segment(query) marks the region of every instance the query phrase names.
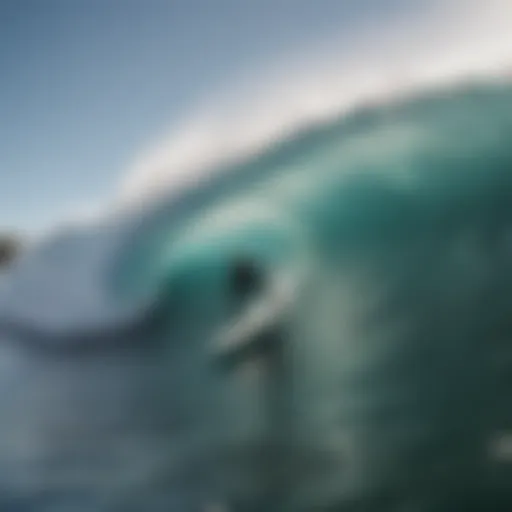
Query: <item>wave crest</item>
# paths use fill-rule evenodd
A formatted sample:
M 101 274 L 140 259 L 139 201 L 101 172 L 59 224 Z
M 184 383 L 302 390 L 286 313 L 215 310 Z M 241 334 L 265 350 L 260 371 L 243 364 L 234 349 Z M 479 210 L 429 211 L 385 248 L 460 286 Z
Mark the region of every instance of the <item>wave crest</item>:
M 397 19 L 392 25 L 381 27 L 378 34 L 361 33 L 350 48 L 340 48 L 335 41 L 326 42 L 318 52 L 311 51 L 308 58 L 300 58 L 275 67 L 276 71 L 259 75 L 265 79 L 250 80 L 251 85 L 239 87 L 238 94 L 227 88 L 227 93 L 206 107 L 200 106 L 196 112 L 136 159 L 121 187 L 120 204 L 134 204 L 162 194 L 178 195 L 220 168 L 266 150 L 270 145 L 312 125 L 327 122 L 362 105 L 385 102 L 441 86 L 476 79 L 509 78 L 512 67 L 512 31 L 508 20 L 512 20 L 512 5 L 507 0 L 491 0 L 484 3 L 465 0 L 452 2 L 432 10 L 416 23 Z

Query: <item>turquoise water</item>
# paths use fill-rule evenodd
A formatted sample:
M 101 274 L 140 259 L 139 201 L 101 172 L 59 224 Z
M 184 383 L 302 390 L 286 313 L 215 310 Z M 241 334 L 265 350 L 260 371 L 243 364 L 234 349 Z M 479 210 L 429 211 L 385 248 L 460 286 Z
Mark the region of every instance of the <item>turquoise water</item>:
M 182 245 L 199 258 L 194 267 L 212 275 L 209 262 L 218 261 L 221 268 L 243 251 L 278 272 L 292 264 L 302 269 L 307 282 L 292 309 L 292 318 L 284 331 L 287 411 L 274 434 L 247 426 L 246 444 L 266 445 L 268 436 L 285 439 L 293 461 L 269 487 L 278 487 L 275 510 L 354 510 L 397 511 L 508 510 L 512 505 L 512 463 L 494 455 L 492 440 L 512 427 L 509 405 L 508 348 L 512 286 L 510 236 L 512 224 L 512 89 L 507 85 L 486 85 L 450 90 L 364 111 L 300 135 L 235 169 L 221 172 L 218 180 L 181 203 L 155 213 L 176 222 L 176 231 L 162 223 L 170 255 Z M 243 390 L 247 401 L 241 411 L 261 410 L 263 378 Z M 270 223 L 283 243 L 271 245 L 270 257 L 265 242 Z M 251 462 L 238 460 L 237 472 L 245 472 L 257 481 Z M 213 295 L 220 298 L 226 292 L 214 287 Z M 203 294 L 201 277 L 194 293 Z
M 9 510 L 39 512 L 38 498 L 55 507 L 70 502 L 68 510 L 89 510 L 84 503 L 96 502 L 109 512 L 134 494 L 133 511 L 198 510 L 209 500 L 218 499 L 234 511 L 444 512 L 512 510 L 512 458 L 505 448 L 511 432 L 512 338 L 512 87 L 504 83 L 469 86 L 418 95 L 410 100 L 368 108 L 301 133 L 236 166 L 220 170 L 212 180 L 171 201 L 164 198 L 145 211 L 51 241 L 20 262 L 7 277 L 0 304 L 0 324 L 6 342 L 0 354 L 5 362 L 0 398 L 0 487 L 14 504 Z M 217 343 L 232 325 L 244 327 L 227 366 Z M 271 308 L 255 322 L 246 314 L 253 302 Z M 290 295 L 276 296 L 282 277 L 294 285 Z M 157 307 L 131 323 L 148 301 Z

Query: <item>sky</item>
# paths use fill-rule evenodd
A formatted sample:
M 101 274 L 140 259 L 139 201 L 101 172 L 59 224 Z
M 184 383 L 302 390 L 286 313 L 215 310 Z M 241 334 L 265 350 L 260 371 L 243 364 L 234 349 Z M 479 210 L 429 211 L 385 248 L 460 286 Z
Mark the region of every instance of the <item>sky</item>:
M 353 62 L 365 59 L 360 41 L 378 40 L 380 27 L 401 23 L 404 27 L 427 18 L 432 6 L 447 2 L 419 0 L 23 0 L 0 0 L 0 228 L 32 233 L 44 230 L 76 210 L 92 208 L 109 200 L 130 176 L 146 176 L 146 168 L 164 163 L 171 168 L 175 162 L 161 149 L 186 143 L 175 134 L 184 134 L 190 113 L 202 112 L 206 104 L 220 101 L 219 91 L 224 91 L 224 104 L 234 83 L 265 85 L 265 68 L 271 70 L 274 75 L 301 84 L 309 68 L 326 56 L 335 70 L 338 52 Z M 400 41 L 395 41 L 394 53 L 405 51 Z M 309 63 L 298 72 L 303 55 Z M 236 133 L 235 125 L 227 123 L 228 131 Z M 431 20 L 426 26 L 430 30 L 437 30 Z M 509 0 L 487 0 L 502 5 Z M 463 5 L 473 5 L 474 0 L 466 0 Z M 286 88 L 281 91 L 281 98 L 286 97 Z M 202 152 L 189 144 L 194 153 Z M 250 93 L 244 100 L 251 103 Z
M 409 0 L 124 0 L 0 0 L 0 229 L 13 228 L 28 231 L 41 229 L 83 204 L 96 204 L 111 195 L 134 155 L 215 90 L 221 89 L 238 75 L 254 67 L 262 67 L 276 57 L 296 53 L 298 47 L 306 48 L 327 36 L 353 31 L 369 20 L 392 16 L 410 4 Z

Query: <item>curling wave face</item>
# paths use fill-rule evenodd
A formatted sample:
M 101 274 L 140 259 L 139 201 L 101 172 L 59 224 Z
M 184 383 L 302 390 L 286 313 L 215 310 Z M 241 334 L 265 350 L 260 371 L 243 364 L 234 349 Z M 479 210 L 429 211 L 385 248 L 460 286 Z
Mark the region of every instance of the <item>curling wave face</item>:
M 509 410 L 512 289 L 512 220 L 512 87 L 504 81 L 471 86 L 444 88 L 401 101 L 373 106 L 302 132 L 245 161 L 226 167 L 178 196 L 161 197 L 143 209 L 55 235 L 26 254 L 10 270 L 0 291 L 0 509 L 25 511 L 172 511 L 206 510 L 217 502 L 233 511 L 398 511 L 510 510 L 512 465 L 504 448 L 512 421 Z

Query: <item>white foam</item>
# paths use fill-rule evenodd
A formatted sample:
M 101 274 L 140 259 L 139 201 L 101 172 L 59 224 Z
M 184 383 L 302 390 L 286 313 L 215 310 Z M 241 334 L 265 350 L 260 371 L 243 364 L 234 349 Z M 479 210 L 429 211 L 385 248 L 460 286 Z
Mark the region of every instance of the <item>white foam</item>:
M 251 86 L 237 84 L 238 92 L 228 87 L 225 95 L 212 98 L 209 108 L 202 105 L 183 123 L 179 125 L 136 159 L 121 187 L 120 205 L 131 205 L 163 193 L 179 195 L 183 190 L 203 180 L 218 168 L 264 150 L 269 144 L 311 124 L 319 123 L 343 114 L 363 103 L 385 101 L 427 88 L 439 86 L 476 77 L 505 77 L 512 68 L 512 3 L 508 0 L 455 0 L 433 8 L 413 22 L 399 18 L 379 28 L 377 33 L 362 32 L 352 42 L 350 48 L 340 46 L 339 41 L 328 41 L 309 51 L 298 49 L 298 58 L 284 62 L 276 61 L 271 71 L 247 75 L 246 82 Z

